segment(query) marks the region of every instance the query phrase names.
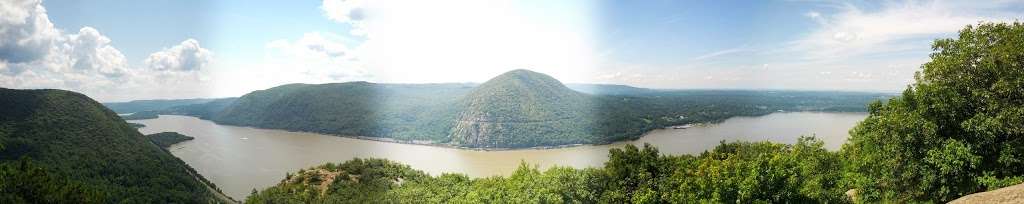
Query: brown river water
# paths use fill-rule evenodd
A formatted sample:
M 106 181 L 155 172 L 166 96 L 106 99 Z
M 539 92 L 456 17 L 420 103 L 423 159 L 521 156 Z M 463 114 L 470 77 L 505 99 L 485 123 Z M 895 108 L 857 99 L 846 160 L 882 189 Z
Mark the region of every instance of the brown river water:
M 553 149 L 531 149 L 496 151 L 487 151 L 364 140 L 320 134 L 222 125 L 193 117 L 169 115 L 162 115 L 156 119 L 130 121 L 147 125 L 139 131 L 145 134 L 169 131 L 178 132 L 196 139 L 170 146 L 170 152 L 190 165 L 229 195 L 237 199 L 244 199 L 252 189 L 262 189 L 274 185 L 284 178 L 286 173 L 328 162 L 340 163 L 357 157 L 364 158 L 373 157 L 393 160 L 434 175 L 446 172 L 461 173 L 474 177 L 483 177 L 509 174 L 522 162 L 539 166 L 542 170 L 554 166 L 569 166 L 578 168 L 602 166 L 607 159 L 608 150 L 628 144 L 652 143 L 664 154 L 696 154 L 714 147 L 721 141 L 769 141 L 785 143 L 794 143 L 800 135 L 814 135 L 823 140 L 828 149 L 837 150 L 848 136 L 848 130 L 868 115 L 861 113 L 787 112 L 755 117 L 735 117 L 716 124 L 698 126 L 686 129 L 661 129 L 650 132 L 638 140 L 621 142 L 605 145 L 586 145 Z

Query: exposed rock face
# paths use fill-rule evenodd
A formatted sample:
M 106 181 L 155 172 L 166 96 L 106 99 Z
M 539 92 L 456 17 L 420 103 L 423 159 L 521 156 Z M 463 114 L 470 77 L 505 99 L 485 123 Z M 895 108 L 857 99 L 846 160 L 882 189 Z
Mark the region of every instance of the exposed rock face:
M 1005 204 L 1015 204 L 1024 203 L 1024 183 L 1007 187 L 985 192 L 977 193 L 965 196 L 948 203 L 964 204 L 975 203 L 998 204 L 1000 203 Z
M 492 79 L 481 85 L 463 98 L 460 105 L 464 107 L 457 117 L 450 136 L 454 144 L 470 147 L 515 147 L 564 144 L 573 142 L 559 138 L 581 138 L 580 134 L 585 134 L 586 125 L 581 125 L 585 122 L 586 110 L 590 101 L 589 96 L 572 90 L 550 76 L 526 70 L 513 70 Z

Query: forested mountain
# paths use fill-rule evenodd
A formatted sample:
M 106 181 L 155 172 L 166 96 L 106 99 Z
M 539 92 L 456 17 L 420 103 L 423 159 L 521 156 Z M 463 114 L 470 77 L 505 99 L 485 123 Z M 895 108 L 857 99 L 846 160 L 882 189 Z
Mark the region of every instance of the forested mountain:
M 492 79 L 477 87 L 459 101 L 460 112 L 451 131 L 452 143 L 462 146 L 475 147 L 517 147 L 556 144 L 586 143 L 592 141 L 590 137 L 592 108 L 596 98 L 571 90 L 550 76 L 526 70 L 513 70 Z
M 156 100 L 137 100 L 126 102 L 117 102 L 103 103 L 103 105 L 117 113 L 123 114 L 124 113 L 132 113 L 144 111 L 152 111 L 161 110 L 177 106 L 210 102 L 215 99 L 165 99 L 167 100 L 160 99 Z
M 1024 23 L 984 23 L 961 30 L 957 38 L 936 40 L 930 62 L 925 63 L 916 78 L 916 82 L 895 98 L 870 104 L 869 116 L 850 131 L 850 138 L 837 153 L 823 149 L 821 141 L 805 137 L 791 145 L 766 142 L 741 142 L 725 143 L 698 155 L 662 155 L 653 147 L 628 145 L 624 148 L 610 150 L 609 159 L 601 168 L 578 169 L 555 167 L 542 172 L 535 167 L 522 166 L 509 177 L 470 178 L 461 174 L 428 175 L 404 165 L 377 159 L 358 159 L 339 164 L 327 164 L 290 174 L 278 185 L 253 194 L 246 203 L 291 203 L 335 201 L 356 202 L 479 203 L 942 203 L 973 193 L 1021 184 L 1024 179 L 1024 108 L 1024 37 Z M 964 198 L 969 202 L 992 202 L 1006 199 L 992 196 L 1018 196 L 1005 191 L 1020 190 L 1018 186 L 981 196 L 989 198 Z
M 215 99 L 202 103 L 191 104 L 175 106 L 157 111 L 159 114 L 178 115 L 183 115 L 192 116 L 208 120 L 212 118 L 215 114 L 219 113 L 232 104 L 238 99 L 233 97 L 231 98 L 225 98 Z
M 290 84 L 250 93 L 232 101 L 214 102 L 177 107 L 159 112 L 163 114 L 181 114 L 182 107 L 203 110 L 184 114 L 207 118 L 222 124 L 238 125 L 343 135 L 376 137 L 400 140 L 446 144 L 465 147 L 512 148 L 588 143 L 606 143 L 639 137 L 645 132 L 658 128 L 689 123 L 715 122 L 736 116 L 756 116 L 781 111 L 865 111 L 865 105 L 871 101 L 891 97 L 886 94 L 849 92 L 693 90 L 655 90 L 616 85 L 576 85 L 597 94 L 587 94 L 572 90 L 550 76 L 526 70 L 514 70 L 494 78 L 483 84 L 381 84 L 365 82 L 354 82 L 327 84 Z
M 460 97 L 472 90 L 473 86 L 462 84 L 419 84 L 415 85 L 397 84 L 379 84 L 364 82 L 342 83 L 312 85 L 306 84 L 290 84 L 247 94 L 239 98 L 235 102 L 213 117 L 213 121 L 224 124 L 316 132 L 343 135 L 361 135 L 408 140 L 424 140 L 447 142 L 447 136 L 458 109 L 456 103 Z
M 151 100 L 135 101 L 119 103 L 111 103 L 103 104 L 109 108 L 116 107 L 122 110 L 132 110 L 130 114 L 121 116 L 126 120 L 132 120 L 155 119 L 161 114 L 170 115 L 184 115 L 198 117 L 202 119 L 211 119 L 213 115 L 219 113 L 234 102 L 237 98 L 232 97 L 230 98 L 208 99 L 192 99 L 170 100 Z
M 44 202 L 49 203 L 200 203 L 220 201 L 215 198 L 216 193 L 208 189 L 198 174 L 183 162 L 152 143 L 112 111 L 82 94 L 59 90 L 16 90 L 0 88 L 0 132 L 0 203 Z

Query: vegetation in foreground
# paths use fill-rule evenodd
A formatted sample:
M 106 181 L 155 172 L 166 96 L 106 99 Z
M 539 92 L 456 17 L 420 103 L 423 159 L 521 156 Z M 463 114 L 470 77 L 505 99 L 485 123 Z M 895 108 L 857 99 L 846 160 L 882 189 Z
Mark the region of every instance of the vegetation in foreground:
M 963 29 L 958 38 L 937 40 L 934 44 L 932 58 L 915 77 L 917 82 L 906 89 L 902 95 L 885 102 L 875 102 L 869 106 L 869 116 L 850 131 L 851 137 L 838 153 L 826 151 L 819 140 L 804 137 L 794 145 L 740 142 L 724 144 L 697 156 L 687 155 L 676 156 L 660 155 L 655 148 L 627 146 L 623 149 L 613 149 L 603 168 L 576 169 L 557 167 L 541 172 L 535 167 L 523 165 L 510 176 L 472 179 L 460 174 L 430 176 L 401 164 L 379 159 L 358 159 L 339 164 L 327 164 L 288 175 L 279 185 L 251 194 L 246 203 L 303 203 L 318 202 L 341 203 L 393 202 L 428 203 L 690 203 L 697 202 L 748 203 L 818 202 L 825 203 L 885 203 L 946 202 L 968 194 L 1002 187 L 1024 182 L 1024 109 L 1024 23 L 985 23 Z
M 621 203 L 736 202 L 740 203 L 763 202 L 773 203 L 822 201 L 833 202 L 844 201 L 842 186 L 837 181 L 841 177 L 838 153 L 825 151 L 820 140 L 804 138 L 794 145 L 775 144 L 766 142 L 752 143 L 743 142 L 724 144 L 698 156 L 661 156 L 657 149 L 650 146 L 639 148 L 631 145 L 611 151 L 610 158 L 603 168 L 576 169 L 556 166 L 543 172 L 524 163 L 511 176 L 473 179 L 461 174 L 446 174 L 434 177 L 404 165 L 381 159 L 356 159 L 340 164 L 327 164 L 290 174 L 278 185 L 253 194 L 248 198 L 247 203 L 490 203 Z

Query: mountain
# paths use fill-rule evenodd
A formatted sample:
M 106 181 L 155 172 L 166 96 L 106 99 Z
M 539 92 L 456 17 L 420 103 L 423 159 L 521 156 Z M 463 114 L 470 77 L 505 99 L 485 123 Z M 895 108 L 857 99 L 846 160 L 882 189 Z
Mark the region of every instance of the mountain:
M 234 103 L 237 98 L 234 97 L 230 98 L 226 98 L 214 99 L 204 103 L 189 104 L 176 106 L 157 111 L 159 114 L 176 115 L 184 115 L 197 117 L 203 119 L 211 119 L 215 115 L 221 112 L 226 108 Z
M 567 87 L 576 91 L 589 94 L 600 95 L 635 95 L 657 93 L 663 91 L 661 90 L 635 87 L 626 85 L 608 84 L 566 84 Z
M 462 108 L 451 132 L 452 142 L 457 145 L 472 147 L 522 147 L 585 142 L 585 138 L 589 137 L 590 108 L 594 102 L 591 96 L 570 89 L 557 80 L 547 75 L 527 70 L 513 70 L 493 78 L 477 87 L 460 101 Z
M 424 143 L 483 148 L 517 148 L 574 144 L 598 144 L 636 138 L 651 130 L 679 124 L 716 122 L 735 116 L 757 116 L 781 111 L 866 111 L 865 105 L 872 101 L 892 97 L 888 94 L 848 92 L 711 90 L 657 90 L 618 85 L 572 85 L 577 89 L 586 91 L 592 94 L 579 92 L 544 74 L 526 70 L 514 70 L 493 78 L 482 84 L 388 84 L 364 82 L 353 82 L 322 84 L 290 84 L 252 92 L 236 99 L 175 107 L 159 111 L 160 114 L 179 114 L 196 116 L 222 124 L 312 132 L 401 142 Z
M 0 203 L 38 202 L 71 203 L 186 203 L 231 202 L 217 199 L 218 193 L 206 184 L 205 180 L 183 162 L 151 142 L 112 111 L 82 94 L 59 90 L 16 90 L 0 88 L 0 127 L 0 178 L 0 183 L 19 182 L 18 186 L 5 186 L 0 192 Z
M 127 102 L 118 102 L 104 103 L 103 105 L 117 113 L 131 113 L 145 111 L 154 111 L 161 110 L 177 106 L 205 103 L 216 99 L 166 99 L 168 100 L 161 99 L 156 100 L 135 100 Z
M 327 84 L 291 84 L 254 92 L 244 95 L 212 117 L 213 121 L 223 124 L 315 132 L 331 134 L 369 136 L 402 140 L 427 140 L 437 142 L 445 142 L 451 125 L 450 121 L 455 117 L 457 99 L 469 92 L 474 87 L 466 84 L 381 84 L 365 82 L 347 82 Z

